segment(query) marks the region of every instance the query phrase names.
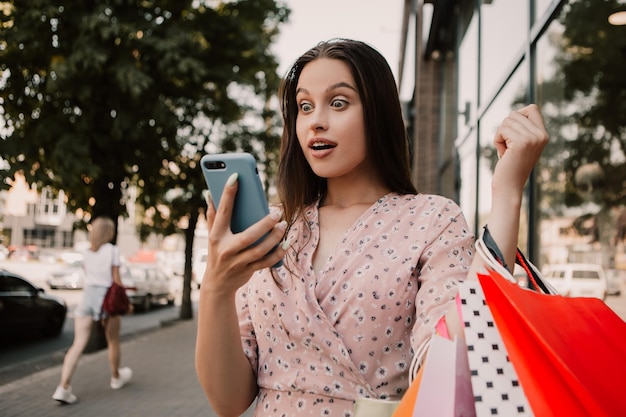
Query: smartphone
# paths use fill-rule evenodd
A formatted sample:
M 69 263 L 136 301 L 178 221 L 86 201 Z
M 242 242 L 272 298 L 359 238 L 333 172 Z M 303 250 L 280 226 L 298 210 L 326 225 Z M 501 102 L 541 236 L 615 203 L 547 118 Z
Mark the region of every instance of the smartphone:
M 250 153 L 222 153 L 220 154 L 205 154 L 201 160 L 201 168 L 216 208 L 219 206 L 223 190 L 228 179 L 234 172 L 238 173 L 238 190 L 235 198 L 231 221 L 231 232 L 239 233 L 269 214 L 269 208 L 257 167 L 256 161 Z M 272 267 L 283 265 L 281 261 Z

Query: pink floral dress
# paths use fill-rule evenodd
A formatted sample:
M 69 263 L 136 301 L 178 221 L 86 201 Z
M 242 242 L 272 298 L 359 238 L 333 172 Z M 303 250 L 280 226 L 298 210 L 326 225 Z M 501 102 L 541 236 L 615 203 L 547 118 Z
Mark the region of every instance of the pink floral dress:
M 268 269 L 257 272 L 247 284 L 239 290 L 237 300 L 243 348 L 257 377 L 259 391 L 254 416 L 352 416 L 355 398 L 399 399 L 408 387 L 408 373 L 413 352 L 433 333 L 436 324 L 456 295 L 458 282 L 464 279 L 473 256 L 473 237 L 458 206 L 452 201 L 436 195 L 400 195 L 392 193 L 381 198 L 365 211 L 348 231 L 322 271 L 313 271 L 312 260 L 319 238 L 318 206 L 314 204 L 305 212 L 310 230 L 300 221 L 293 226 L 289 235 L 292 245 L 284 266 L 276 270 L 278 287 Z

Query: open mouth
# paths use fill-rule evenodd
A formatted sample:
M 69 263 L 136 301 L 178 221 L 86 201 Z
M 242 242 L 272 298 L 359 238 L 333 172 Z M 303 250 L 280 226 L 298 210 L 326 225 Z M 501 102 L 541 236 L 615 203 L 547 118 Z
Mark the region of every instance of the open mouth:
M 331 144 L 327 143 L 323 143 L 319 142 L 321 143 L 315 143 L 310 146 L 311 149 L 316 150 L 324 150 L 334 148 L 336 145 Z

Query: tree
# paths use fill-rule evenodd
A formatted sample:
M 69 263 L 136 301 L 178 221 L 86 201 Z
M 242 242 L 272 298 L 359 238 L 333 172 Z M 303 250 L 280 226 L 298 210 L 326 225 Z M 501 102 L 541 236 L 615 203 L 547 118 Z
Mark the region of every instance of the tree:
M 561 201 L 566 206 L 579 206 L 582 202 L 580 190 L 576 183 L 576 174 L 582 166 L 598 163 L 604 173 L 602 183 L 597 185 L 602 187 L 601 204 L 606 207 L 622 206 L 626 201 L 626 163 L 624 157 L 626 153 L 626 79 L 623 75 L 623 70 L 626 66 L 626 29 L 622 26 L 611 26 L 606 17 L 620 5 L 614 0 L 595 1 L 580 0 L 570 2 L 562 12 L 559 22 L 563 28 L 561 36 L 552 38 L 557 50 L 554 77 L 542 85 L 545 101 L 544 107 L 548 116 L 545 120 L 551 131 L 556 133 L 546 153 L 551 161 L 556 173 L 566 171 L 566 184 L 561 190 Z
M 234 126 L 250 113 L 250 106 L 237 99 L 237 94 L 243 91 L 265 100 L 276 84 L 276 60 L 269 48 L 281 24 L 288 18 L 288 10 L 272 0 L 247 0 L 226 2 L 181 0 L 80 0 L 74 1 L 48 0 L 2 2 L 0 37 L 0 105 L 4 124 L 1 157 L 9 163 L 3 187 L 16 172 L 22 172 L 29 183 L 66 191 L 70 210 L 83 210 L 86 220 L 105 214 L 115 219 L 126 213 L 125 190 L 132 186 L 139 187 L 139 203 L 146 209 L 158 210 L 163 202 L 171 203 L 172 220 L 180 220 L 186 212 L 190 229 L 197 216 L 199 184 L 192 179 L 198 177 L 193 155 L 205 151 L 206 144 L 214 139 L 203 133 L 199 120 L 206 120 L 210 126 Z M 244 135 L 241 139 L 223 140 L 232 147 L 252 147 L 252 137 Z M 168 200 L 163 196 L 168 189 L 179 189 L 187 199 Z M 256 149 L 264 150 L 263 140 L 272 135 L 255 139 Z M 189 286 L 190 274 L 186 267 L 185 286 Z M 166 224 L 153 221 L 155 229 Z M 242 124 L 240 132 L 250 131 Z

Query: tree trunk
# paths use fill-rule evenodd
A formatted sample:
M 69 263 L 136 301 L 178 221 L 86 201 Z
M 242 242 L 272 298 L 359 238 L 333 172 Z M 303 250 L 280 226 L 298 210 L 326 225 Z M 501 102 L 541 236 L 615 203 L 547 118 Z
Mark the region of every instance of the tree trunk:
M 185 231 L 185 261 L 182 298 L 180 313 L 179 319 L 188 320 L 193 318 L 193 310 L 191 300 L 192 265 L 192 260 L 193 246 L 196 226 L 198 221 L 198 210 L 191 210 L 188 227 Z
M 120 186 L 120 181 L 116 181 L 105 179 L 100 179 L 94 184 L 93 191 L 93 195 L 95 199 L 95 205 L 93 206 L 92 219 L 103 216 L 109 217 L 115 223 L 115 233 L 111 242 L 115 244 L 117 243 L 118 228 L 118 219 L 122 211 L 121 200 L 122 193 Z

